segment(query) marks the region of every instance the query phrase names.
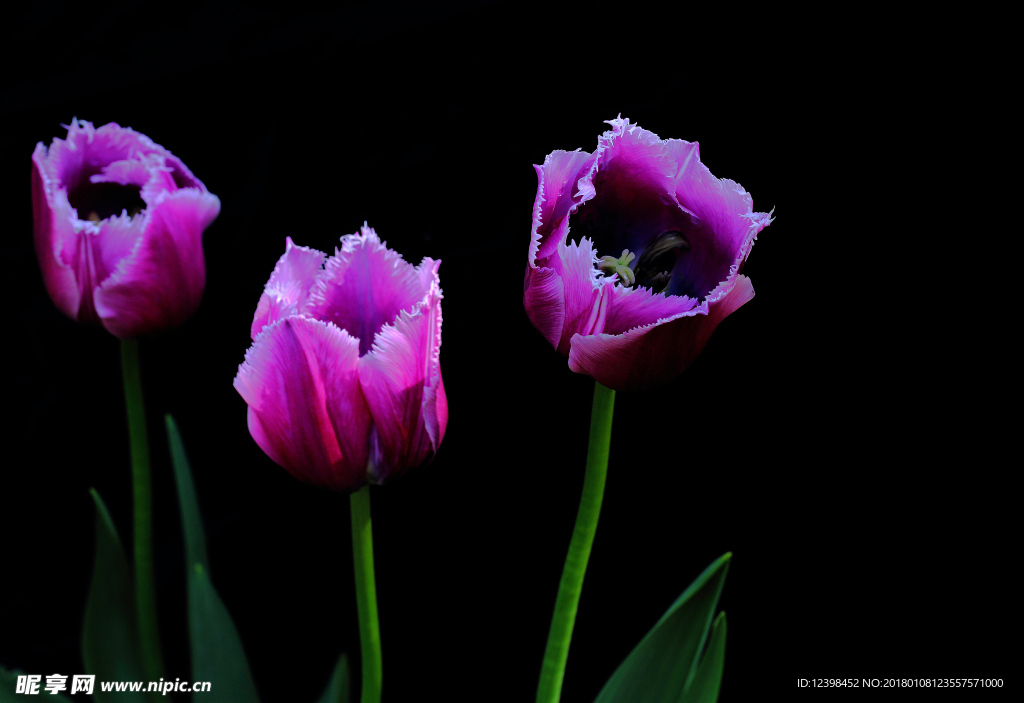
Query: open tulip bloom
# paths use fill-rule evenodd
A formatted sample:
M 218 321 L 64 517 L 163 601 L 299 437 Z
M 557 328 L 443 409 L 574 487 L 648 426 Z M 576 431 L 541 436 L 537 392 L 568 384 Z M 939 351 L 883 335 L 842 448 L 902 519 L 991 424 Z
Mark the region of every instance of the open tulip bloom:
M 179 325 L 196 311 L 205 286 L 205 267 L 201 240 L 203 231 L 219 214 L 220 203 L 179 159 L 141 133 L 110 123 L 98 128 L 75 119 L 64 140 L 55 138 L 49 149 L 39 142 L 33 155 L 32 185 L 36 251 L 47 290 L 59 309 L 77 322 L 98 322 L 120 339 L 133 338 Z
M 97 322 L 121 340 L 122 364 L 130 436 L 133 478 L 135 583 L 142 658 L 151 679 L 159 678 L 162 668 L 157 628 L 151 540 L 151 496 L 148 443 L 136 337 L 179 326 L 197 310 L 205 285 L 205 266 L 202 245 L 202 232 L 219 214 L 220 203 L 178 158 L 146 136 L 112 122 L 95 129 L 91 123 L 73 119 L 65 139 L 55 138 L 49 148 L 38 143 L 32 157 L 32 189 L 35 249 L 47 291 L 59 310 L 78 322 Z
M 375 599 L 367 483 L 380 483 L 433 458 L 443 438 L 449 413 L 438 360 L 441 341 L 441 292 L 438 275 L 439 262 L 427 257 L 415 268 L 385 246 L 371 228 L 364 226 L 359 233 L 343 237 L 333 256 L 294 244 L 290 238 L 257 306 L 251 332 L 254 341 L 237 373 L 235 387 L 248 405 L 248 427 L 253 438 L 268 456 L 301 480 L 338 491 L 351 491 L 353 532 L 363 654 L 364 702 L 379 696 L 380 658 Z
M 589 375 L 597 380 L 583 496 L 560 587 L 541 676 L 538 703 L 558 701 L 579 594 L 600 509 L 605 479 L 615 390 L 641 389 L 673 379 L 697 357 L 720 322 L 754 296 L 751 282 L 739 273 L 758 233 L 771 222 L 771 214 L 753 212 L 751 196 L 736 182 L 715 178 L 700 159 L 698 143 L 672 139 L 664 140 L 620 117 L 611 121 L 593 153 L 554 151 L 536 169 L 539 181 L 524 286 L 524 304 L 531 322 L 568 361 L 571 370 Z
M 698 143 L 663 139 L 621 118 L 609 122 L 613 128 L 600 137 L 595 153 L 554 151 L 536 169 L 539 180 L 524 290 L 524 304 L 531 322 L 559 352 L 568 357 L 571 370 L 589 375 L 607 387 L 618 390 L 636 389 L 671 380 L 696 358 L 720 322 L 754 296 L 750 280 L 739 273 L 758 233 L 771 222 L 770 213 L 753 213 L 751 196 L 736 182 L 716 179 L 700 160 Z

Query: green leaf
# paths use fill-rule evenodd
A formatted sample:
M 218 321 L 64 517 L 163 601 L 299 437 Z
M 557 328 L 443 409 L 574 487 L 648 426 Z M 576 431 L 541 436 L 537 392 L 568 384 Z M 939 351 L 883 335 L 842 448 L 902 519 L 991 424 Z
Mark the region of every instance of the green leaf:
M 229 613 L 211 583 L 203 566 L 197 562 L 188 577 L 189 617 L 192 653 L 192 674 L 195 681 L 210 681 L 216 692 L 216 700 L 226 703 L 258 703 L 259 699 L 245 656 L 240 639 Z M 194 697 L 198 701 L 204 694 Z
M 709 642 L 704 656 L 689 687 L 684 693 L 679 703 L 716 703 L 722 679 L 727 629 L 725 613 L 721 611 L 714 621 Z
M 165 419 L 179 500 L 184 534 L 187 565 L 190 572 L 196 564 L 201 564 L 205 570 L 209 570 L 204 531 L 198 507 L 196 493 L 190 467 L 180 434 L 172 416 L 168 414 Z
M 93 696 L 96 701 L 146 701 L 146 696 L 140 692 L 104 692 L 100 690 L 99 681 L 141 681 L 146 679 L 141 659 L 136 619 L 135 596 L 132 575 L 111 517 L 100 496 L 94 489 L 89 489 L 97 509 L 96 532 L 96 550 L 93 575 L 85 612 L 82 639 L 82 652 L 86 673 L 96 675 L 96 682 Z
M 335 667 L 329 684 L 317 703 L 348 703 L 350 695 L 350 677 L 349 666 L 346 653 L 342 653 Z
M 710 680 L 715 669 L 714 660 L 705 657 L 709 670 L 698 677 L 701 651 L 706 640 L 728 568 L 731 553 L 727 553 L 715 561 L 685 590 L 612 675 L 594 703 L 685 703 L 696 701 L 712 703 L 716 698 L 691 698 L 691 693 L 696 694 L 695 684 L 699 682 L 701 692 L 711 691 Z M 721 630 L 721 644 L 715 643 L 717 647 L 724 647 L 725 626 Z M 717 697 L 717 686 L 713 694 Z
M 210 581 L 204 534 L 198 508 L 196 494 L 183 444 L 175 422 L 171 416 L 165 416 L 180 505 L 186 550 L 186 565 L 190 637 L 192 660 L 192 678 L 196 681 L 209 681 L 216 700 L 226 703 L 258 703 L 259 699 L 237 630 L 226 607 Z M 206 699 L 206 693 L 195 696 L 195 700 Z
M 26 698 L 24 694 L 17 694 L 17 677 L 25 673 L 19 670 L 8 670 L 0 665 L 0 703 L 24 703 L 32 698 Z M 45 700 L 55 703 L 73 703 L 71 699 L 61 694 L 51 694 L 45 690 L 46 676 L 42 674 L 39 684 L 38 693 L 45 696 Z M 69 675 L 65 683 L 70 691 L 72 677 Z

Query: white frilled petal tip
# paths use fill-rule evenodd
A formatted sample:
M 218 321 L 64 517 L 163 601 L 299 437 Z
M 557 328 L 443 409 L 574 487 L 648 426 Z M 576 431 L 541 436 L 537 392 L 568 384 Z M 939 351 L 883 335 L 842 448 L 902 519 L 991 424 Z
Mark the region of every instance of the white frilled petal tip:
M 436 280 L 439 263 L 427 257 L 416 268 L 380 240 L 372 228 L 364 226 L 359 233 L 342 237 L 340 248 L 328 259 L 310 291 L 305 312 L 318 319 L 332 322 L 360 340 L 360 355 L 366 354 L 374 343 L 374 338 L 385 324 L 392 323 L 403 310 L 410 311 L 426 297 L 431 282 Z
M 286 237 L 286 250 L 276 264 L 257 306 L 250 332 L 253 339 L 257 337 L 264 327 L 286 317 L 305 311 L 310 292 L 326 258 L 326 254 L 315 249 L 295 245 L 290 237 Z

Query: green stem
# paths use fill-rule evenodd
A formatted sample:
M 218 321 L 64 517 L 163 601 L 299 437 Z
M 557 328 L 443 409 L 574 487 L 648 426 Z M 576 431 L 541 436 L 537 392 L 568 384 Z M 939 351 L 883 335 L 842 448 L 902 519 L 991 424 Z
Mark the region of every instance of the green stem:
M 121 340 L 122 368 L 129 430 L 133 481 L 134 521 L 134 557 L 137 616 L 143 665 L 151 681 L 162 677 L 162 659 L 157 622 L 151 519 L 152 505 L 149 450 L 139 362 L 138 343 L 135 339 Z
M 353 549 L 353 555 L 361 648 L 362 674 L 362 686 L 361 703 L 379 703 L 381 697 L 382 673 L 381 641 L 378 616 L 374 570 L 369 486 L 365 486 L 350 495 Z
M 540 703 L 557 703 L 560 697 L 566 663 L 584 577 L 594 538 L 601 507 L 606 479 L 615 396 L 615 391 L 595 383 L 585 477 L 579 509 L 560 584 L 544 656 L 536 701 Z

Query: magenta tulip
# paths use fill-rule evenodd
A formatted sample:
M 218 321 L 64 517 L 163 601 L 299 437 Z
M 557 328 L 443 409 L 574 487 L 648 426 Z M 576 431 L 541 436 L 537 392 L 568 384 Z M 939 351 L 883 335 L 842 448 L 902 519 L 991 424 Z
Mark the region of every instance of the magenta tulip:
M 303 481 L 337 490 L 353 490 L 367 483 L 380 483 L 435 456 L 444 435 L 449 413 L 439 363 L 442 295 L 437 272 L 441 261 L 426 258 L 415 268 L 383 244 L 371 228 L 364 226 L 359 234 L 343 236 L 334 256 L 294 244 L 290 238 L 257 306 L 251 332 L 253 340 L 233 384 L 248 405 L 248 427 L 253 438 L 269 457 Z
M 203 230 L 218 216 L 220 203 L 176 156 L 138 132 L 110 123 L 96 129 L 88 122 L 73 120 L 65 140 L 55 138 L 48 150 L 41 142 L 34 150 L 32 184 L 36 251 L 47 290 L 59 309 L 77 322 L 99 322 L 118 338 L 127 339 L 176 326 L 191 316 L 197 308 L 205 286 L 205 267 L 201 241 Z
M 736 182 L 715 178 L 700 160 L 698 144 L 680 140 L 664 140 L 620 117 L 607 123 L 612 127 L 599 138 L 595 153 L 554 151 L 536 169 L 539 179 L 524 288 L 524 304 L 531 322 L 559 352 L 568 357 L 570 370 L 588 375 L 614 390 L 638 389 L 667 381 L 678 375 L 696 358 L 720 322 L 754 296 L 750 280 L 739 273 L 758 233 L 771 222 L 771 213 L 753 213 L 751 196 Z M 579 238 L 567 244 L 570 234 Z

